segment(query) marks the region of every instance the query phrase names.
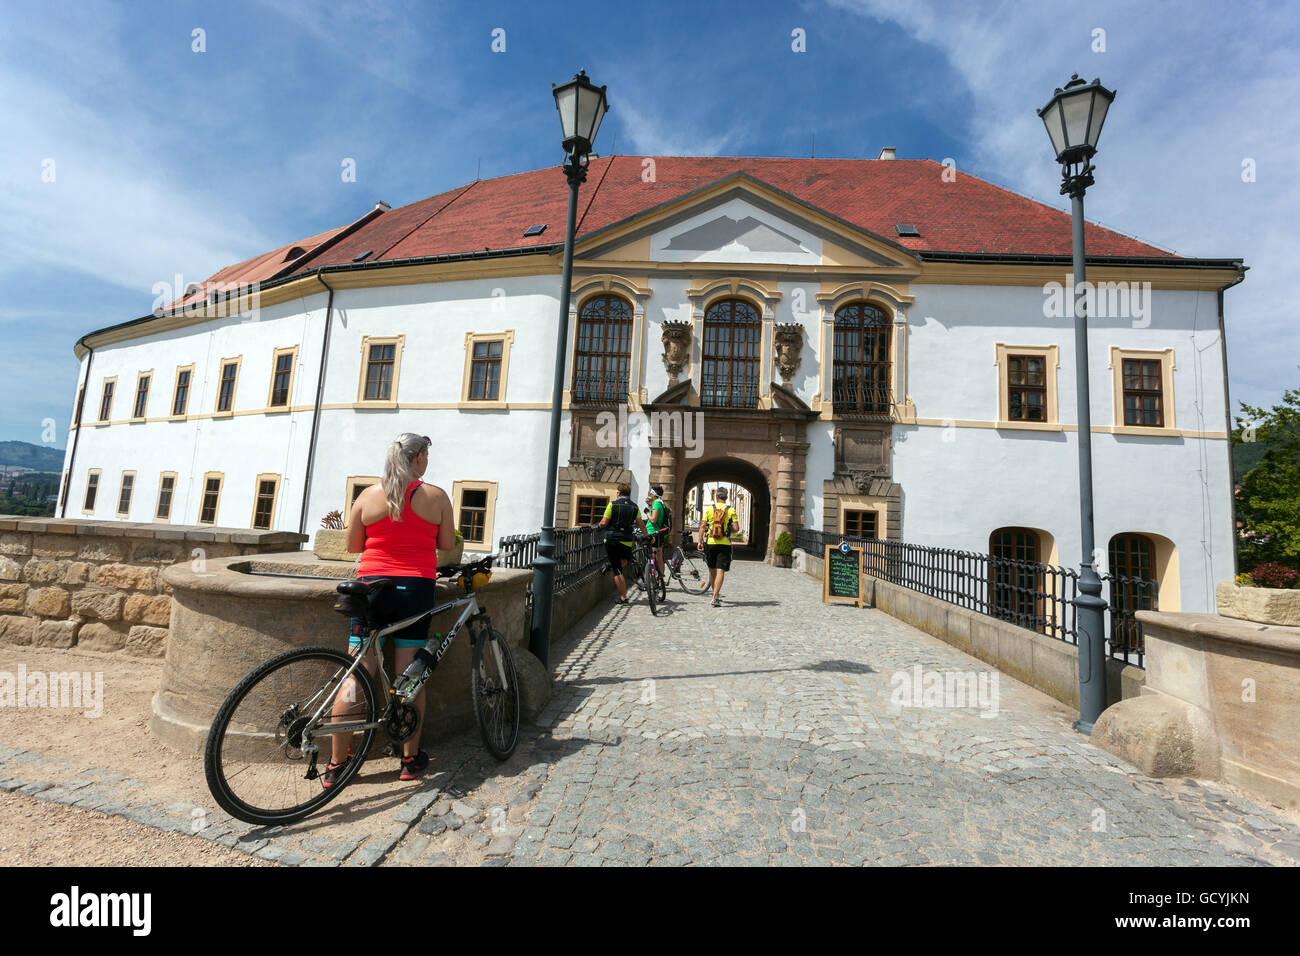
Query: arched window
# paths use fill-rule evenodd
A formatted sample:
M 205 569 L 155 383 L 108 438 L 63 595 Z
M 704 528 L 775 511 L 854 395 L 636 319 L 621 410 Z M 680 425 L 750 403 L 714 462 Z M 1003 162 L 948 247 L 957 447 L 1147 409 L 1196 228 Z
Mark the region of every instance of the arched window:
M 996 530 L 990 537 L 990 613 L 996 617 L 1013 622 L 1020 626 L 1041 630 L 1044 622 L 1039 611 L 1043 589 L 1041 570 L 1036 567 L 1041 561 L 1038 533 L 1029 528 L 1009 527 Z
M 864 302 L 846 304 L 835 312 L 834 324 L 832 379 L 832 393 L 834 412 L 842 414 L 889 415 L 891 406 L 890 320 L 880 308 Z
M 573 401 L 583 403 L 623 403 L 627 401 L 630 358 L 630 350 L 633 321 L 631 306 L 622 298 L 611 295 L 601 295 L 588 300 L 583 306 L 578 319 L 573 382 L 571 396 Z
M 1155 546 L 1153 541 L 1145 535 L 1124 532 L 1111 538 L 1108 550 L 1108 574 L 1112 653 L 1123 650 L 1142 652 L 1144 648 L 1141 627 L 1135 616 L 1137 610 L 1155 610 L 1158 585 L 1155 568 Z
M 701 401 L 703 405 L 754 408 L 757 404 L 760 346 L 761 316 L 756 308 L 743 300 L 729 299 L 713 303 L 706 311 L 704 322 L 701 379 Z

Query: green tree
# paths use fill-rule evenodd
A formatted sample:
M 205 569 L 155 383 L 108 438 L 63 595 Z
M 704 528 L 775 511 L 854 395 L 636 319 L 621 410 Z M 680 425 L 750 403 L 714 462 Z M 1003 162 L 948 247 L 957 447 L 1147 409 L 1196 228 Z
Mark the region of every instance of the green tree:
M 1236 491 L 1236 513 L 1239 524 L 1238 567 L 1246 573 L 1262 562 L 1274 562 L 1300 570 L 1300 388 L 1287 390 L 1279 404 L 1268 410 L 1243 404 L 1233 435 L 1234 444 L 1256 442 L 1265 450 L 1257 463 L 1242 478 Z

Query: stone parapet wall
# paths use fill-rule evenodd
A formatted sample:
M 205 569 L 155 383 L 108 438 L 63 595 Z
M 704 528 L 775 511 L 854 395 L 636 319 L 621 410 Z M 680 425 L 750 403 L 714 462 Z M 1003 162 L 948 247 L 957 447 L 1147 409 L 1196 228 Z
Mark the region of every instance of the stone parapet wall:
M 12 644 L 83 648 L 159 657 L 164 654 L 171 618 L 171 587 L 162 580 L 161 569 L 179 562 L 200 563 L 223 557 L 298 550 L 306 536 L 293 533 L 242 529 L 66 519 L 30 518 L 0 515 L 0 641 Z

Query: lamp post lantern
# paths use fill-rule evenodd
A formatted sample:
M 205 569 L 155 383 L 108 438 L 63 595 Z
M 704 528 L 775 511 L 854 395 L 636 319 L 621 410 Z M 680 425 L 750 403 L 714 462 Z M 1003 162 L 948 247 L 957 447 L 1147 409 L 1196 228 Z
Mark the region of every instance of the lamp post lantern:
M 1106 705 L 1104 610 L 1108 605 L 1101 597 L 1102 583 L 1094 565 L 1095 550 L 1091 442 L 1090 390 L 1087 331 L 1083 198 L 1087 187 L 1094 184 L 1091 158 L 1095 155 L 1100 132 L 1115 92 L 1101 86 L 1099 79 L 1087 84 L 1075 73 L 1065 87 L 1056 89 L 1051 101 L 1037 112 L 1043 120 L 1062 170 L 1062 194 L 1072 197 L 1072 246 L 1077 394 L 1077 415 L 1082 559 L 1077 599 L 1080 717 L 1073 727 L 1082 733 L 1089 734 Z
M 564 379 L 567 357 L 567 335 L 578 187 L 586 180 L 588 156 L 608 106 L 604 87 L 595 87 L 581 69 L 569 83 L 553 87 L 553 94 L 562 125 L 562 146 L 567 156 L 563 169 L 569 188 L 550 428 L 543 519 L 537 557 L 534 562 L 533 606 L 529 650 L 547 667 L 549 663 L 549 644 L 556 547 L 554 517 Z

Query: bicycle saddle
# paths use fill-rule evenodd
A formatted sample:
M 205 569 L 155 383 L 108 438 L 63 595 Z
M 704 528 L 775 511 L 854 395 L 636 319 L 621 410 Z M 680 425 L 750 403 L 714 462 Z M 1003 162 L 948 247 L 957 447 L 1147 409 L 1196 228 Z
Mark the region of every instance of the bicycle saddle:
M 361 596 L 366 596 L 391 584 L 390 579 L 380 578 L 372 581 L 366 582 L 354 580 L 345 581 L 338 584 L 336 588 L 337 592 L 344 595 Z

